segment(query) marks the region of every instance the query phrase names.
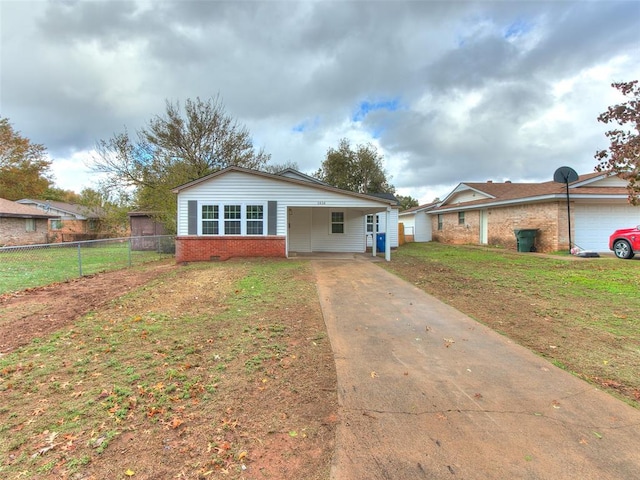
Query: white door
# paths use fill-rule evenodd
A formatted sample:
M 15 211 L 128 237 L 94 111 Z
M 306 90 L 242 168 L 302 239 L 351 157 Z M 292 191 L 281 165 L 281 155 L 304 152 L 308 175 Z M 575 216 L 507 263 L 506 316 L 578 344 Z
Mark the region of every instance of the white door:
M 604 252 L 608 251 L 608 241 L 609 237 L 613 231 L 623 228 L 629 228 L 640 224 L 640 207 L 635 207 L 628 204 L 622 205 L 614 205 L 576 204 L 573 223 L 574 237 L 572 239 L 574 244 L 582 249 L 599 252 Z
M 479 238 L 480 244 L 488 244 L 488 216 L 486 210 L 480 210 L 480 236 Z
M 311 241 L 312 209 L 309 207 L 302 207 L 296 208 L 292 207 L 288 209 L 288 252 L 312 252 Z

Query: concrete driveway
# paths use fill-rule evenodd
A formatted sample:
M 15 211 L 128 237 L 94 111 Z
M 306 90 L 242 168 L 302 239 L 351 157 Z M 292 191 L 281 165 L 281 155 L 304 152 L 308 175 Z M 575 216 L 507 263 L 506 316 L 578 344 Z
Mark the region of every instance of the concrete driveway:
M 352 260 L 313 260 L 320 300 L 336 362 L 340 413 L 331 478 L 335 480 L 414 479 L 623 479 L 640 478 L 640 412 L 551 364 L 363 258 Z

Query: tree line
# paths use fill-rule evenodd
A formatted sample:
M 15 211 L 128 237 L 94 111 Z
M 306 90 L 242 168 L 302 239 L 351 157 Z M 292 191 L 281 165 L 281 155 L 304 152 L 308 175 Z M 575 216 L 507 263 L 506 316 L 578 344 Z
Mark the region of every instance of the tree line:
M 188 99 L 183 103 L 166 101 L 165 113 L 153 117 L 140 129 L 131 134 L 127 131 L 116 133 L 109 139 L 97 141 L 95 153 L 88 162 L 93 172 L 100 173 L 101 180 L 95 187 L 78 193 L 56 187 L 51 170 L 51 163 L 45 146 L 32 142 L 15 130 L 7 118 L 0 117 L 0 197 L 11 200 L 26 198 L 66 201 L 107 210 L 107 223 L 123 226 L 127 220 L 126 213 L 135 209 L 149 211 L 171 232 L 175 232 L 176 204 L 172 188 L 233 165 L 275 173 L 288 168 L 298 169 L 296 162 L 270 163 L 271 155 L 254 147 L 249 130 L 228 114 L 221 99 L 217 96 L 206 100 Z M 625 102 L 612 106 L 597 118 L 602 123 L 617 123 L 618 127 L 606 133 L 610 143 L 609 148 L 596 153 L 596 170 L 617 173 L 628 181 L 629 199 L 632 204 L 640 204 L 640 88 L 637 81 L 613 84 L 626 98 Z M 335 187 L 359 193 L 396 193 L 384 168 L 383 157 L 372 143 L 353 145 L 344 137 L 336 147 L 329 147 L 320 167 L 313 176 Z M 409 196 L 396 195 L 402 209 L 418 206 L 417 200 Z

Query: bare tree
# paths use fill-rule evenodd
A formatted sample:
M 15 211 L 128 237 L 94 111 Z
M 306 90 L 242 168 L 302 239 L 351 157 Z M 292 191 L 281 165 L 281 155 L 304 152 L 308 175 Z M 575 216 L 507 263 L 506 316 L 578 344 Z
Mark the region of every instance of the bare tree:
M 226 111 L 221 99 L 217 97 L 204 101 L 199 98 L 186 100 L 183 111 L 178 102 L 174 103 L 167 101 L 165 115 L 153 117 L 146 127 L 136 132 L 136 138 L 132 139 L 127 131 L 115 134 L 111 139 L 97 141 L 97 155 L 92 159 L 90 167 L 95 172 L 104 174 L 104 185 L 111 190 L 132 190 L 138 207 L 153 211 L 169 230 L 175 229 L 175 199 L 170 189 L 232 165 L 255 169 L 263 167 L 271 157 L 262 150 L 255 151 L 248 129 L 235 121 Z

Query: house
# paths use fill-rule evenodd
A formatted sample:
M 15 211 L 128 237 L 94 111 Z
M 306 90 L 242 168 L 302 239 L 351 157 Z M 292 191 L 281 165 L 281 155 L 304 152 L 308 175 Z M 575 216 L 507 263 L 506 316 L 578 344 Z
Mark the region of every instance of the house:
M 426 213 L 440 205 L 437 202 L 430 203 L 410 208 L 399 213 L 399 222 L 403 225 L 406 242 L 428 242 L 432 240 L 432 223 L 431 219 Z
M 55 214 L 45 213 L 35 208 L 12 201 L 0 198 L 0 246 L 43 244 L 47 242 L 48 226 L 48 222 L 56 218 Z
M 49 200 L 23 199 L 16 201 L 21 204 L 28 205 L 48 214 L 52 214 L 56 217 L 49 221 L 49 242 L 65 242 L 86 240 L 90 240 L 98 238 L 100 233 L 101 225 L 100 221 L 102 214 L 98 209 L 71 203 Z
M 569 196 L 569 205 L 567 205 L 566 184 L 552 181 L 540 183 L 514 183 L 510 182 L 460 183 L 443 201 L 441 205 L 426 212 L 431 218 L 433 240 L 445 243 L 460 244 L 487 244 L 516 249 L 517 243 L 514 229 L 537 229 L 533 247 L 539 252 L 549 252 L 569 249 L 569 222 L 571 226 L 571 239 L 573 246 L 583 250 L 598 252 L 608 251 L 608 237 L 616 229 L 640 224 L 640 207 L 629 205 L 626 181 L 614 175 L 599 172 L 579 176 L 578 180 L 568 184 Z
M 371 242 L 372 254 L 376 255 L 377 243 L 372 240 L 376 221 L 380 233 L 389 232 L 388 239 L 385 234 L 385 258 L 390 261 L 390 248 L 398 245 L 397 224 L 397 200 L 342 190 L 291 169 L 274 174 L 232 166 L 172 189 L 177 195 L 177 219 L 176 262 L 197 261 L 247 256 L 288 257 L 303 253 L 320 252 L 347 252 L 362 253 L 367 250 L 367 236 Z

